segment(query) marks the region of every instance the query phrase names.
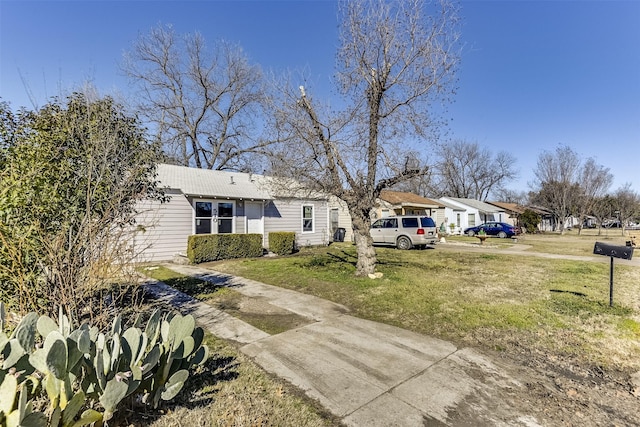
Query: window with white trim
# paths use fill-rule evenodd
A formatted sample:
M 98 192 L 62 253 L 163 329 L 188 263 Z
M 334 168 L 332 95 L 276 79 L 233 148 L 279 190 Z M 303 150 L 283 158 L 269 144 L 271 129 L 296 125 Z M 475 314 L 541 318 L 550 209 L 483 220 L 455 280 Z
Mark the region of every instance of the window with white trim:
M 302 233 L 310 233 L 314 232 L 314 209 L 313 205 L 302 205 Z
M 195 203 L 195 234 L 212 234 L 212 219 L 214 215 L 213 210 L 213 202 L 197 201 Z
M 218 220 L 217 218 L 218 233 L 233 233 L 233 203 L 229 202 L 219 202 L 218 205 Z
M 234 233 L 234 227 L 233 220 L 234 218 L 234 203 L 231 201 L 220 202 L 212 200 L 194 200 L 194 230 L 195 234 Z
M 474 227 L 476 224 L 476 218 L 475 213 L 469 213 L 468 216 L 468 226 L 470 227 Z

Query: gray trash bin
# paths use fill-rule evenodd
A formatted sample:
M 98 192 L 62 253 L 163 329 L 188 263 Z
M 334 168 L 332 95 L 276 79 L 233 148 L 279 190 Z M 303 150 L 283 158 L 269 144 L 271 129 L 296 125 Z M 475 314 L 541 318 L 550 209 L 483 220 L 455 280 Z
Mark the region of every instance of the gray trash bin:
M 333 241 L 336 242 L 344 242 L 346 231 L 346 229 L 344 228 L 337 228 L 333 236 Z

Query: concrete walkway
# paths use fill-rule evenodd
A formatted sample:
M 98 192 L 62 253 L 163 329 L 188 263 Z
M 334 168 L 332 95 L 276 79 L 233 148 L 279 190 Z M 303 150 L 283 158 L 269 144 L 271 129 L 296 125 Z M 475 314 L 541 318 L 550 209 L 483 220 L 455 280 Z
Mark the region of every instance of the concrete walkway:
M 148 289 L 185 312 L 191 312 L 198 322 L 217 336 L 240 343 L 240 349 L 266 370 L 294 384 L 349 426 L 539 426 L 539 422 L 529 414 L 516 413 L 510 403 L 510 397 L 524 392 L 525 386 L 518 381 L 520 368 L 489 357 L 469 348 L 457 348 L 451 343 L 395 327 L 350 316 L 346 307 L 319 298 L 245 279 L 220 274 L 201 267 L 167 264 L 170 269 L 224 286 L 314 320 L 308 325 L 272 336 L 161 283 L 149 283 Z

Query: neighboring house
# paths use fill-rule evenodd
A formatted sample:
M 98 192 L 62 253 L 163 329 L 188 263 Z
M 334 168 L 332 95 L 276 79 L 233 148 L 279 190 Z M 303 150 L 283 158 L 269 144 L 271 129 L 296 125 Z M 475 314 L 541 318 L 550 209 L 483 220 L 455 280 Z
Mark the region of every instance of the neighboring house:
M 383 190 L 380 196 L 376 201 L 376 205 L 372 213 L 372 218 L 374 219 L 391 216 L 404 215 L 424 215 L 432 217 L 437 225 L 445 219 L 445 206 L 440 202 L 413 194 L 413 193 Z M 331 196 L 328 201 L 329 207 L 329 225 L 330 235 L 332 238 L 338 228 L 343 228 L 345 231 L 344 241 L 353 241 L 353 233 L 351 217 L 345 202 L 334 196 Z
M 387 190 L 383 190 L 377 200 L 376 206 L 373 212 L 373 217 L 377 219 L 396 215 L 424 215 L 432 217 L 438 225 L 445 217 L 444 205 L 437 201 L 420 196 L 413 193 Z
M 268 248 L 268 233 L 274 231 L 292 231 L 296 233 L 297 245 L 304 246 L 328 244 L 330 238 L 328 197 L 307 194 L 299 196 L 279 195 L 273 184 L 273 178 L 252 174 L 211 170 L 160 164 L 157 179 L 170 197 L 167 203 L 149 202 L 143 204 L 136 226 L 139 231 L 134 242 L 134 248 L 140 260 L 167 260 L 186 252 L 188 236 L 193 234 L 244 233 L 263 233 L 263 245 Z
M 499 207 L 473 199 L 464 198 L 442 197 L 438 201 L 457 207 L 464 210 L 464 212 L 454 211 L 450 213 L 456 214 L 456 221 L 448 221 L 456 223 L 456 227 L 459 227 L 458 231 L 462 231 L 466 228 L 475 226 L 490 221 L 495 221 L 504 222 L 507 216 L 505 210 Z
M 457 204 L 450 203 L 438 198 L 438 202 L 443 205 L 444 215 L 442 221 L 436 222 L 440 230 L 445 229 L 447 234 L 461 234 L 463 222 L 463 218 L 467 218 L 466 208 Z
M 545 208 L 538 206 L 528 205 L 526 209 L 530 210 L 540 215 L 540 222 L 537 226 L 538 231 L 551 231 L 554 229 L 556 222 L 553 216 L 549 210 Z
M 516 226 L 520 226 L 519 217 L 527 208 L 515 203 L 499 202 L 486 202 L 504 210 L 506 215 L 505 220 L 501 221 Z

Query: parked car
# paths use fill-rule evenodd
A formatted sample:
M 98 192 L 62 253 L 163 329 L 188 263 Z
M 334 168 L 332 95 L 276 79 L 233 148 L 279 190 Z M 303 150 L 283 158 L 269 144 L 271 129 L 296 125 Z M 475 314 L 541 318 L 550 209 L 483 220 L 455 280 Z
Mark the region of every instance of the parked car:
M 463 233 L 469 236 L 473 236 L 480 233 L 481 229 L 487 236 L 496 236 L 500 238 L 512 237 L 521 233 L 520 228 L 513 225 L 501 222 L 488 222 L 482 224 L 478 226 L 466 228 Z
M 436 243 L 438 239 L 436 225 L 432 218 L 425 216 L 397 216 L 378 219 L 372 225 L 370 231 L 374 244 L 387 245 L 395 246 L 399 249 L 406 250 L 410 249 L 415 246 L 419 246 L 423 247 L 427 245 Z

